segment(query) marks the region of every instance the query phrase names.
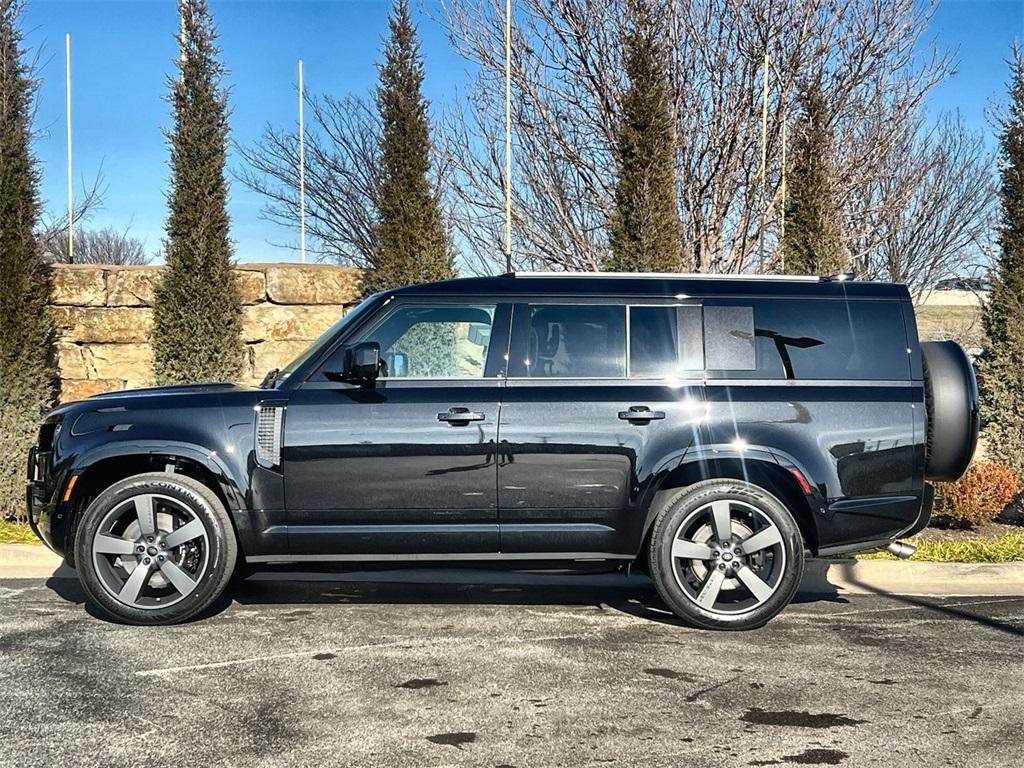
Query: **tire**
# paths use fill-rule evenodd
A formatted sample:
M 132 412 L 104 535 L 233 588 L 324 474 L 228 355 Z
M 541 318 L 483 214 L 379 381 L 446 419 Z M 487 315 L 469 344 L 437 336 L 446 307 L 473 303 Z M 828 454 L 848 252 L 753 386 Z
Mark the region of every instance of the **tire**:
M 789 511 L 777 498 L 759 486 L 736 480 L 708 480 L 692 485 L 670 498 L 656 518 L 652 530 L 649 553 L 650 573 L 661 598 L 681 620 L 701 628 L 723 630 L 745 630 L 762 626 L 788 605 L 799 586 L 804 566 L 804 544 L 798 526 Z M 720 533 L 728 514 L 728 548 Z
M 165 625 L 188 621 L 207 609 L 223 592 L 234 572 L 239 550 L 229 516 L 217 496 L 206 485 L 186 476 L 169 473 L 146 473 L 124 479 L 107 488 L 87 508 L 78 527 L 75 550 L 79 579 L 92 604 L 108 617 L 124 623 L 140 625 Z
M 973 366 L 965 351 L 954 341 L 926 342 L 921 344 L 927 425 L 926 462 L 926 478 L 932 480 L 955 481 L 966 471 L 976 448 L 980 423 L 977 381 Z

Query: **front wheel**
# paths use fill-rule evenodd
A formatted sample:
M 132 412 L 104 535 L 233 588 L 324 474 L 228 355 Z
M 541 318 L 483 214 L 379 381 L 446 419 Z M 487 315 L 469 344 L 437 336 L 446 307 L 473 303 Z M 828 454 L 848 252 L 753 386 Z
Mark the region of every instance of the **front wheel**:
M 762 626 L 787 606 L 799 586 L 804 564 L 804 550 L 801 532 L 789 511 L 776 497 L 756 485 L 736 480 L 709 480 L 688 487 L 672 497 L 657 516 L 651 536 L 649 556 L 652 577 L 660 595 L 674 613 L 686 622 L 708 629 L 748 629 Z
M 237 545 L 226 510 L 216 495 L 202 483 L 186 476 L 167 473 L 140 474 L 115 483 L 99 495 L 84 512 L 76 538 L 76 561 L 81 583 L 94 604 L 113 619 L 132 624 L 171 624 L 186 621 L 210 606 L 224 590 L 233 573 L 237 557 Z

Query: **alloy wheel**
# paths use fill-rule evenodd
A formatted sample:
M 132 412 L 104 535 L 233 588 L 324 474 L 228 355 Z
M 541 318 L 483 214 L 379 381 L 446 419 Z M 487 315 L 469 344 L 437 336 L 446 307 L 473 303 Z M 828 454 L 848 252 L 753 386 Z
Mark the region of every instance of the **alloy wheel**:
M 786 568 L 786 554 L 781 531 L 769 515 L 755 505 L 736 499 L 720 499 L 708 503 L 692 511 L 681 523 L 673 536 L 671 549 L 672 569 L 676 582 L 687 598 L 705 611 L 725 616 L 733 616 L 751 611 L 768 601 L 778 590 Z
M 140 494 L 123 500 L 111 509 L 103 518 L 92 541 L 92 557 L 97 576 L 105 590 L 121 603 L 132 608 L 151 610 L 168 607 L 183 600 L 195 591 L 205 575 L 209 564 L 210 548 L 207 530 L 197 513 L 183 502 L 163 494 Z

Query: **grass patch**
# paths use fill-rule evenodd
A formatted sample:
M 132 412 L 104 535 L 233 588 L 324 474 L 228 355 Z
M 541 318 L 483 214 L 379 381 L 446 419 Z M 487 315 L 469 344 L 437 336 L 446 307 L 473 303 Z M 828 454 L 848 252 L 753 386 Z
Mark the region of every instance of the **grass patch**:
M 42 543 L 28 525 L 23 523 L 16 523 L 0 521 L 0 544 L 8 544 L 12 543 L 25 544 L 40 544 Z
M 1024 531 L 1019 531 L 992 538 L 957 539 L 913 538 L 908 542 L 919 548 L 910 559 L 921 561 L 977 563 L 1001 563 L 1019 561 L 1024 561 Z M 897 559 L 886 551 L 862 555 L 857 555 L 858 559 L 879 560 Z

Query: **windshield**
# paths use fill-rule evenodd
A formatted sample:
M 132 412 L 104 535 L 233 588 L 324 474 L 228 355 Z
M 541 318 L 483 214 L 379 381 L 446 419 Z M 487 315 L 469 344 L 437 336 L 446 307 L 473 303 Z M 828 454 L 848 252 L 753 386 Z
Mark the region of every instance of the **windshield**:
M 376 294 L 367 298 L 354 309 L 346 314 L 326 331 L 295 359 L 273 376 L 268 386 L 275 387 L 285 380 L 298 368 L 309 359 L 315 356 L 331 342 L 346 326 L 366 313 L 380 294 Z

